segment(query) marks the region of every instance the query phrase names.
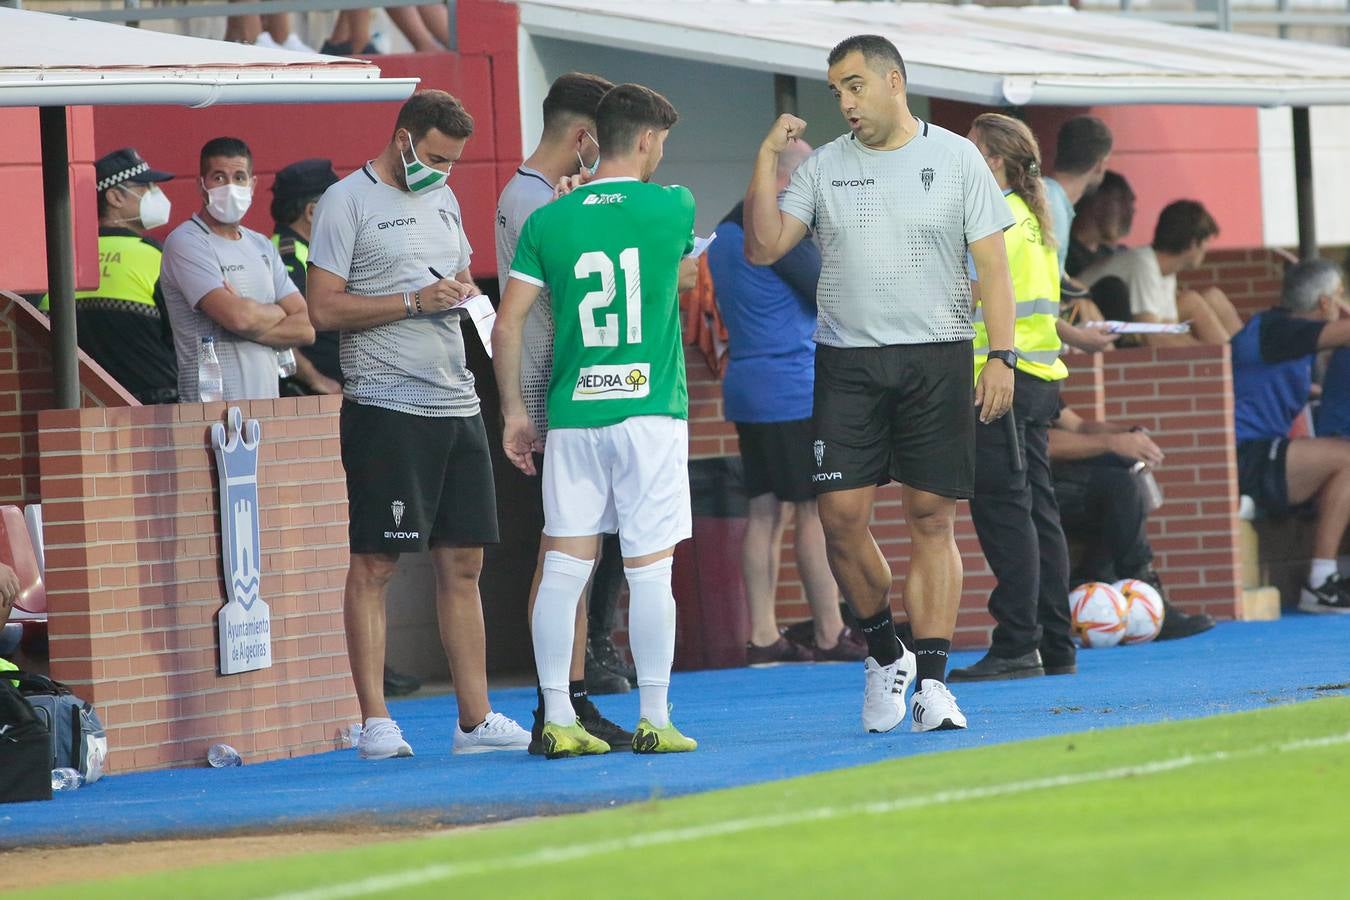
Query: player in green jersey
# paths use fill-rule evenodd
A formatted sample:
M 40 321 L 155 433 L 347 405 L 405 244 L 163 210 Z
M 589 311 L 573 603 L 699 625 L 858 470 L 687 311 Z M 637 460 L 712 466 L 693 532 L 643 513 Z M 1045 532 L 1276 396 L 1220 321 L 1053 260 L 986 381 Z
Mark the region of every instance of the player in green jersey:
M 631 749 L 641 753 L 692 751 L 697 745 L 671 725 L 666 700 L 674 647 L 675 610 L 671 582 L 674 547 L 691 534 L 687 426 L 688 404 L 677 297 L 682 257 L 693 249 L 694 200 L 688 189 L 648 183 L 661 160 L 665 138 L 679 116 L 666 98 L 640 85 L 617 85 L 603 97 L 595 115 L 602 158 L 594 179 L 531 215 L 522 232 L 493 331 L 494 361 L 505 422 L 503 448 L 512 463 L 529 475 L 536 474 L 532 453 L 541 447 L 520 393 L 521 334 L 528 311 L 541 289 L 548 287 L 555 326 L 553 365 L 547 403 L 549 428 L 543 475 L 545 559 L 532 624 L 536 663 L 545 704 L 544 747 L 548 758 L 607 752 L 611 747 L 582 729 L 569 699 L 568 680 L 576 607 L 594 564 L 601 535 L 618 529 L 630 591 L 630 640 L 638 676 L 641 715 Z

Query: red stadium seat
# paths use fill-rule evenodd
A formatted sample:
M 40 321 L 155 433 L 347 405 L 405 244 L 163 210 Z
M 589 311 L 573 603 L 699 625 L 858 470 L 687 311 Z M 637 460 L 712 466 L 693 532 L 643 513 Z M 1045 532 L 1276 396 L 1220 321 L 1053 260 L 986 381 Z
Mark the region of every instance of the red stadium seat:
M 19 579 L 21 589 L 16 599 L 10 618 L 14 620 L 45 620 L 47 615 L 47 599 L 45 586 L 23 513 L 18 506 L 2 506 L 0 510 L 0 560 L 14 569 Z

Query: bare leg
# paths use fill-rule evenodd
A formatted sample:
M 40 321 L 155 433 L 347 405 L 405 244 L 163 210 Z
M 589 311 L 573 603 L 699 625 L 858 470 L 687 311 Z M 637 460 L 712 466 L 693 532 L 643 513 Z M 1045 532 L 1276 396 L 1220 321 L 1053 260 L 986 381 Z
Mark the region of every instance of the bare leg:
M 436 595 L 438 619 L 443 647 L 446 651 L 455 688 L 461 729 L 469 732 L 484 721 L 491 710 L 487 689 L 485 631 L 479 587 L 483 558 L 482 547 L 434 547 L 431 552 L 436 575 Z
M 824 651 L 835 647 L 844 626 L 839 609 L 839 589 L 830 571 L 825 538 L 815 500 L 795 503 L 795 542 L 797 566 L 813 616 L 816 646 Z
M 351 10 L 344 13 L 348 18 L 349 40 L 351 41 L 354 53 L 361 53 L 371 43 L 371 10 Z
M 425 27 L 443 48 L 448 48 L 450 43 L 449 28 L 449 16 L 447 6 L 441 3 L 416 7 Z
M 750 498 L 748 519 L 742 545 L 742 571 L 751 623 L 750 641 L 756 646 L 768 647 L 780 639 L 776 614 L 776 597 L 780 563 L 782 538 L 786 523 L 783 513 L 784 505 L 772 492 Z
M 444 50 L 443 46 L 438 43 L 423 22 L 416 9 L 412 7 L 391 7 L 385 11 L 412 46 L 415 52 L 435 52 Z
M 1179 292 L 1177 297 L 1178 313 L 1181 321 L 1190 321 L 1191 333 L 1196 340 L 1203 344 L 1221 345 L 1226 343 L 1232 335 L 1226 328 L 1208 302 L 1197 292 L 1188 290 Z
M 1318 497 L 1318 514 L 1314 543 L 1314 559 L 1337 559 L 1342 538 L 1350 522 L 1350 441 L 1337 438 L 1311 438 L 1291 441 L 1287 450 L 1286 471 L 1288 497 L 1291 504 L 1303 503 L 1314 496 Z
M 585 657 L 587 642 L 587 604 L 581 601 L 578 605 L 569 677 L 571 681 L 585 681 Z M 527 621 L 531 621 L 537 597 L 540 581 L 542 577 L 546 538 L 542 534 L 535 572 L 532 581 L 527 606 Z M 583 598 L 589 596 L 592 585 L 588 580 Z
M 868 486 L 849 490 L 830 492 L 820 495 L 817 500 L 830 568 L 845 599 L 856 616 L 861 619 L 873 617 L 886 608 L 892 581 L 890 568 L 870 532 L 870 521 L 876 487 Z
M 1202 297 L 1212 310 L 1230 338 L 1241 330 L 1243 326 L 1242 320 L 1231 301 L 1221 289 L 1212 286 L 1202 291 Z
M 901 494 L 911 535 L 912 553 L 911 567 L 905 588 L 905 604 L 916 640 L 928 638 L 950 639 L 954 632 L 960 599 L 963 571 L 959 553 L 954 536 L 955 500 L 905 486 Z
M 261 28 L 267 31 L 272 38 L 279 44 L 284 43 L 291 36 L 290 18 L 289 14 L 282 13 L 261 16 Z
M 388 716 L 383 687 L 383 675 L 386 652 L 386 624 L 385 591 L 397 565 L 398 554 L 384 554 L 352 553 L 344 593 L 344 625 L 354 685 L 363 719 Z

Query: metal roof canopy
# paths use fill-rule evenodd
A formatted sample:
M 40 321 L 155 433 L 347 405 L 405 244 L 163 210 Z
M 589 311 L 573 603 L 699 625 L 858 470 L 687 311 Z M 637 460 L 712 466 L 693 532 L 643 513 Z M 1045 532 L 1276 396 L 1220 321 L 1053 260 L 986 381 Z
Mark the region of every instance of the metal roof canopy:
M 519 0 L 522 25 L 529 34 L 822 80 L 827 52 L 840 40 L 857 33 L 880 33 L 893 39 L 904 55 L 912 94 L 995 106 L 1048 105 L 1190 104 L 1258 106 L 1350 105 L 1350 50 L 1330 46 L 1163 24 L 1119 15 L 1084 13 L 1065 7 L 1004 7 L 816 0 Z
M 48 278 L 56 403 L 61 409 L 80 406 L 75 306 L 67 116 L 66 106 L 142 104 L 202 107 L 218 104 L 399 101 L 413 93 L 418 78 L 381 79 L 379 68 L 365 61 L 271 49 L 168 34 L 62 16 L 0 7 L 0 107 L 39 107 Z
M 1066 7 L 995 7 L 845 0 L 517 0 L 523 29 L 531 35 L 615 47 L 664 56 L 773 73 L 780 111 L 795 111 L 794 76 L 823 80 L 828 51 L 843 38 L 860 33 L 880 33 L 892 39 L 905 58 L 910 93 L 995 107 L 1034 105 L 1078 106 L 1148 104 L 1291 106 L 1300 257 L 1316 256 L 1309 106 L 1350 104 L 1350 50 L 1332 46 L 1168 25 L 1120 15 L 1085 13 Z

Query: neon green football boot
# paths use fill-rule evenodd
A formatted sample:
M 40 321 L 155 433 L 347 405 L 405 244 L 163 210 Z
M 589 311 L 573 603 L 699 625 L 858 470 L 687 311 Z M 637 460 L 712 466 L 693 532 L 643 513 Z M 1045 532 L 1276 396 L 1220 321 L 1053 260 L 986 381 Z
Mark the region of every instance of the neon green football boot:
M 577 719 L 574 724 L 565 726 L 547 722 L 543 725 L 541 740 L 544 750 L 544 755 L 549 759 L 590 755 L 599 755 L 609 753 L 611 749 L 609 744 L 587 732 Z
M 641 718 L 635 731 L 633 741 L 633 752 L 641 754 L 674 753 L 694 751 L 697 747 L 697 741 L 682 734 L 672 723 L 662 728 L 654 727 L 647 718 Z

